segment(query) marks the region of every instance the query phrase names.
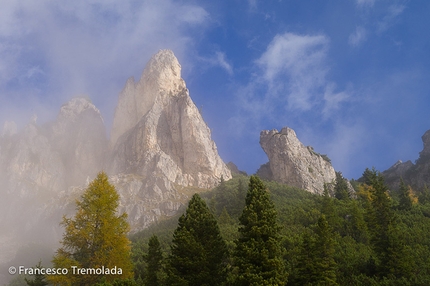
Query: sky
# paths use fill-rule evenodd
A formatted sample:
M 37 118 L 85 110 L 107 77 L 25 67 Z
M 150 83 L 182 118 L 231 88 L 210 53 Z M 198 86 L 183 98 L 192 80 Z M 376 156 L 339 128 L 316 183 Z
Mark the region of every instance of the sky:
M 211 130 L 221 156 L 225 162 L 232 161 L 242 170 L 251 174 L 269 160 L 259 144 L 260 130 L 293 128 L 303 144 L 313 146 L 316 152 L 329 155 L 335 168 L 348 178 L 359 178 L 366 167 L 386 170 L 398 160 L 416 160 L 422 148 L 421 136 L 430 128 L 430 16 L 430 1 L 380 0 L 275 1 L 241 0 L 216 1 L 130 0 L 80 0 L 68 1 L 46 0 L 0 0 L 0 129 L 6 120 L 14 120 L 21 129 L 36 114 L 39 125 L 53 120 L 65 102 L 78 95 L 87 95 L 101 111 L 109 133 L 118 96 L 128 77 L 139 78 L 148 60 L 160 49 L 172 49 L 182 66 L 182 75 L 193 99 Z

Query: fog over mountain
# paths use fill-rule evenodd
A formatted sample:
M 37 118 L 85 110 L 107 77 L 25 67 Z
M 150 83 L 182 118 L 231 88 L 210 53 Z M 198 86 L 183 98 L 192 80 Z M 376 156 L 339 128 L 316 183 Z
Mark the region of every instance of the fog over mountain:
M 184 81 L 181 77 L 181 66 L 171 50 L 161 50 L 151 58 L 138 82 L 129 79 L 119 96 L 110 139 L 107 138 L 103 119 L 99 111 L 89 98 L 75 97 L 62 106 L 55 121 L 39 125 L 35 118 L 21 130 L 17 130 L 15 123 L 9 121 L 5 123 L 0 141 L 0 174 L 1 214 L 0 219 L 2 264 L 14 258 L 19 247 L 29 243 L 45 245 L 55 248 L 62 236 L 62 229 L 58 226 L 63 215 L 71 216 L 74 212 L 75 201 L 98 172 L 105 170 L 120 194 L 120 212 L 127 212 L 132 232 L 145 228 L 163 216 L 172 216 L 189 199 L 190 191 L 197 192 L 216 186 L 223 177 L 226 181 L 232 177 L 230 171 L 219 156 L 208 127 L 190 97 Z

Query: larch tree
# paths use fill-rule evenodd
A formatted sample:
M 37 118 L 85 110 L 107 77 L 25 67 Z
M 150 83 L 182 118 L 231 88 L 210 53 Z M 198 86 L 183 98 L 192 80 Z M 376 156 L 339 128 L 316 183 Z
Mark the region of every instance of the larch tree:
M 221 236 L 219 228 L 216 220 L 206 204 L 198 194 L 194 194 L 189 203 L 186 212 L 179 219 L 178 226 L 174 232 L 171 248 L 171 253 L 168 259 L 167 274 L 167 285 L 221 285 L 226 281 L 228 255 L 226 243 Z
M 282 256 L 284 252 L 280 240 L 280 228 L 277 218 L 277 213 L 264 184 L 257 176 L 251 176 L 244 209 L 239 219 L 240 223 L 239 230 L 239 237 L 236 243 L 236 247 L 233 260 L 235 267 L 235 285 L 285 285 L 287 278 L 285 263 Z
M 101 281 L 111 282 L 115 280 L 133 278 L 133 267 L 130 256 L 130 242 L 126 235 L 129 231 L 129 226 L 126 220 L 127 214 L 118 215 L 117 211 L 119 204 L 119 196 L 113 185 L 109 183 L 107 175 L 102 171 L 90 184 L 79 200 L 76 203 L 77 207 L 77 211 L 73 219 L 64 217 L 62 223 L 65 229 L 62 242 L 62 247 L 58 249 L 53 261 L 54 267 L 64 267 L 69 269 L 68 275 L 53 275 L 49 277 L 50 281 L 55 285 L 93 285 Z M 106 272 L 99 274 L 73 275 L 71 267 L 76 266 L 77 268 L 96 269 L 102 268 L 111 270 L 116 267 L 117 274 L 104 275 Z

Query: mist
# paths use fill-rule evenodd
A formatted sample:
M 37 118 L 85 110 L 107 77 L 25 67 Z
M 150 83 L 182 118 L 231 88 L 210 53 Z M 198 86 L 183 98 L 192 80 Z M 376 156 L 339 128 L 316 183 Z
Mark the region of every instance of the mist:
M 35 3 L 30 1 L 2 3 L 0 14 L 0 122 L 0 263 L 3 270 L 14 264 L 33 266 L 41 259 L 44 265 L 48 265 L 62 237 L 61 218 L 74 213 L 74 201 L 87 181 L 103 168 L 103 162 L 94 163 L 89 170 L 81 169 L 82 174 L 70 173 L 71 165 L 88 163 L 88 161 L 74 162 L 66 147 L 60 150 L 65 143 L 56 141 L 70 141 L 74 137 L 53 138 L 52 127 L 58 116 L 62 105 L 77 96 L 87 96 L 102 114 L 104 139 L 101 135 L 97 140 L 102 140 L 106 146 L 118 97 L 128 77 L 140 78 L 143 68 L 150 57 L 160 49 L 170 48 L 181 61 L 186 62 L 193 49 L 194 44 L 191 35 L 205 29 L 208 13 L 200 6 L 179 4 L 173 1 L 76 1 L 59 3 L 55 1 L 46 0 Z M 0 285 L 14 277 L 0 272 Z M 54 200 L 59 208 L 48 209 L 47 205 Z M 68 133 L 74 135 L 78 132 L 69 128 Z M 23 164 L 24 160 L 28 160 L 30 166 Z M 9 129 L 12 121 L 16 128 Z M 76 192 L 75 196 L 70 196 L 70 192 Z M 86 150 L 90 153 L 98 150 Z M 184 66 L 184 71 L 191 69 Z M 60 201 L 67 198 L 71 201 Z

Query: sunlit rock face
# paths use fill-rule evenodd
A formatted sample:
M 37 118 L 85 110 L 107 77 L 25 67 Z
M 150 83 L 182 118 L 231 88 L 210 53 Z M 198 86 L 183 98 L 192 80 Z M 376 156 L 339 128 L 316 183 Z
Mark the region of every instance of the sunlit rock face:
M 190 97 L 184 81 L 181 77 L 181 66 L 171 50 L 162 50 L 151 58 L 144 70 L 141 79 L 135 84 L 133 79 L 129 79 L 120 95 L 113 123 L 111 142 L 112 152 L 109 168 L 109 174 L 133 175 L 134 180 L 129 177 L 117 177 L 118 183 L 124 186 L 117 188 L 123 193 L 136 193 L 139 197 L 135 202 L 141 206 L 134 209 L 132 217 L 137 218 L 144 216 L 153 220 L 158 216 L 172 214 L 181 205 L 176 202 L 183 201 L 185 195 L 179 190 L 185 187 L 195 187 L 203 189 L 214 187 L 222 177 L 227 180 L 231 178 L 230 171 L 218 155 L 216 144 L 212 141 L 210 131 Z M 139 187 L 139 191 L 134 190 Z
M 257 173 L 268 179 L 283 183 L 315 193 L 322 194 L 324 190 L 324 184 L 328 183 L 332 184 L 336 179 L 335 171 L 327 157 L 319 154 L 314 151 L 312 147 L 307 147 L 302 144 L 297 137 L 295 132 L 291 128 L 285 127 L 279 133 L 276 129 L 271 131 L 265 130 L 260 133 L 260 144 L 267 155 L 269 159 L 269 163 L 264 165 Z
M 163 217 L 174 215 L 193 193 L 205 190 L 218 184 L 222 177 L 226 180 L 231 179 L 231 173 L 219 156 L 208 127 L 190 97 L 184 81 L 181 77 L 181 67 L 172 51 L 162 50 L 152 57 L 145 68 L 138 82 L 129 79 L 119 96 L 109 141 L 106 135 L 106 127 L 99 111 L 87 97 L 74 98 L 62 106 L 54 122 L 41 125 L 36 124 L 36 118 L 20 131 L 14 122 L 6 122 L 0 134 L 0 225 L 7 235 L 0 234 L 0 241 L 19 242 L 49 242 L 53 246 L 61 239 L 62 229 L 58 226 L 63 215 L 70 216 L 75 213 L 75 202 L 100 170 L 106 171 L 120 196 L 120 212 L 127 212 L 132 231 L 143 229 Z M 0 244 L 0 253 L 7 253 L 5 249 Z M 12 251 L 7 258 L 13 257 Z

